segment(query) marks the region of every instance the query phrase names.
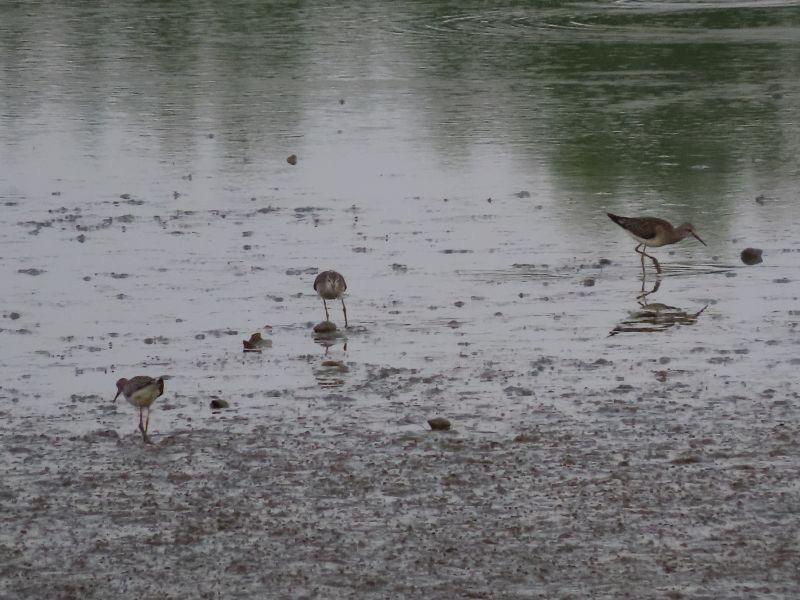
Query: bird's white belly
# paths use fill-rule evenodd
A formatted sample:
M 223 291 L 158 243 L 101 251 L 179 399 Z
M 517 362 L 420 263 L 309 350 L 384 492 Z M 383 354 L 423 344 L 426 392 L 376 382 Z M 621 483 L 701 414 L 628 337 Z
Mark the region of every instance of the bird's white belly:
M 663 240 L 661 234 L 656 235 L 656 237 L 647 239 L 639 237 L 627 229 L 623 229 L 627 234 L 638 242 L 644 244 L 648 247 L 653 248 L 660 247 L 665 245 Z
M 128 402 L 137 407 L 149 407 L 159 395 L 159 387 L 154 383 L 135 391 L 128 399 L 127 397 Z

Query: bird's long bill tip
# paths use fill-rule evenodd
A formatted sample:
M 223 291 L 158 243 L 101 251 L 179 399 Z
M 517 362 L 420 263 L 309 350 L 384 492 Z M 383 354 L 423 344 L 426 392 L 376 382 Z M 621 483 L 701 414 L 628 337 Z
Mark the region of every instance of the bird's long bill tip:
M 707 246 L 707 245 L 696 233 L 692 232 L 692 235 L 705 246 Z
M 117 394 L 115 396 L 113 401 L 116 402 L 121 392 L 121 390 L 118 390 Z

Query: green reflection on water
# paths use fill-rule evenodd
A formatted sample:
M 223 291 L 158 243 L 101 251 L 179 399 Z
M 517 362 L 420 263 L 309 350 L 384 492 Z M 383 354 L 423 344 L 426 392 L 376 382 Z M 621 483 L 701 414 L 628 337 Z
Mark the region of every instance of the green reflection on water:
M 307 133 L 305 117 L 343 88 L 389 108 L 400 105 L 415 115 L 413 125 L 399 118 L 381 132 L 364 132 L 365 136 L 409 135 L 421 150 L 458 160 L 478 145 L 492 144 L 499 160 L 520 159 L 543 165 L 563 192 L 591 202 L 600 194 L 614 195 L 624 203 L 637 196 L 658 195 L 676 203 L 718 202 L 742 187 L 745 172 L 751 184 L 774 190 L 788 187 L 797 174 L 800 61 L 800 10 L 795 4 L 697 3 L 515 3 L 487 9 L 485 2 L 376 2 L 367 6 L 318 2 L 189 2 L 132 3 L 3 3 L 0 9 L 0 64 L 3 141 L 23 138 L 37 115 L 77 122 L 88 145 L 119 120 L 159 140 L 162 153 L 191 155 L 205 131 L 223 132 L 218 145 L 226 160 L 244 160 L 256 147 Z

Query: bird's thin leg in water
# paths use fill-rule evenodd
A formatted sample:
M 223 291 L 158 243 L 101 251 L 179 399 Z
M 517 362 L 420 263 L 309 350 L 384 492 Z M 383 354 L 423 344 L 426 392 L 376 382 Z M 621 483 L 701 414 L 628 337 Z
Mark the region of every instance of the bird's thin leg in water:
M 642 243 L 634 249 L 635 251 L 640 254 L 641 258 L 643 274 L 645 270 L 644 263 L 644 257 L 650 258 L 654 265 L 658 274 L 661 274 L 662 272 L 660 265 L 657 259 L 651 255 L 650 255 L 645 252 L 647 245 Z M 641 246 L 642 250 L 638 250 Z
M 139 423 L 139 429 L 142 435 L 143 441 L 146 443 L 152 443 L 147 435 L 147 428 L 143 421 L 143 407 L 139 407 L 139 414 L 140 418 Z M 149 415 L 148 420 L 149 422 Z
M 329 315 L 327 307 L 326 301 L 323 297 L 323 302 L 325 310 L 326 317 L 326 321 L 329 321 Z
M 660 265 L 657 259 L 654 257 L 644 252 L 645 249 L 646 251 L 646 244 L 643 249 L 643 254 L 645 256 L 646 256 L 652 260 L 658 274 L 661 274 L 662 272 Z
M 345 323 L 345 326 L 347 329 L 348 325 L 346 308 L 343 298 L 341 298 L 342 305 L 343 307 L 343 311 Z
M 641 260 L 642 272 L 643 282 L 646 274 L 645 272 L 644 259 L 644 255 L 640 250 L 640 249 L 643 244 L 640 243 L 640 244 L 635 247 L 635 252 L 639 253 L 640 255 Z
M 152 444 L 152 442 L 147 433 L 149 426 L 150 411 L 150 407 L 148 405 L 147 409 L 147 413 L 145 421 L 145 425 L 143 435 L 144 442 L 148 444 Z

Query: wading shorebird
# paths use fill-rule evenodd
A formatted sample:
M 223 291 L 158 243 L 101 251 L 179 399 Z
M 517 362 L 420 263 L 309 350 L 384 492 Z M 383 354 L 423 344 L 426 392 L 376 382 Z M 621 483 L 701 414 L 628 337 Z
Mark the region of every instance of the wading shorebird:
M 121 393 L 128 402 L 139 409 L 139 428 L 145 443 L 152 443 L 147 434 L 151 406 L 156 399 L 163 394 L 164 386 L 164 382 L 163 378 L 154 379 L 148 376 L 136 376 L 131 379 L 122 378 L 117 381 L 117 393 L 114 399 L 115 402 Z M 143 419 L 144 409 L 147 409 L 147 416 Z
M 622 217 L 607 212 L 609 218 L 624 229 L 628 234 L 639 242 L 634 251 L 640 254 L 643 274 L 645 273 L 644 259 L 645 255 L 652 260 L 658 273 L 662 273 L 660 265 L 656 258 L 646 253 L 647 247 L 660 247 L 678 242 L 691 235 L 703 244 L 707 245 L 695 232 L 693 226 L 689 223 L 684 223 L 675 229 L 667 220 L 651 217 Z
M 314 281 L 313 288 L 323 300 L 326 316 L 326 320 L 329 320 L 329 315 L 327 307 L 326 300 L 340 299 L 342 303 L 343 311 L 345 322 L 345 327 L 348 327 L 346 308 L 343 299 L 343 295 L 347 288 L 344 277 L 339 273 L 332 270 L 320 272 Z

